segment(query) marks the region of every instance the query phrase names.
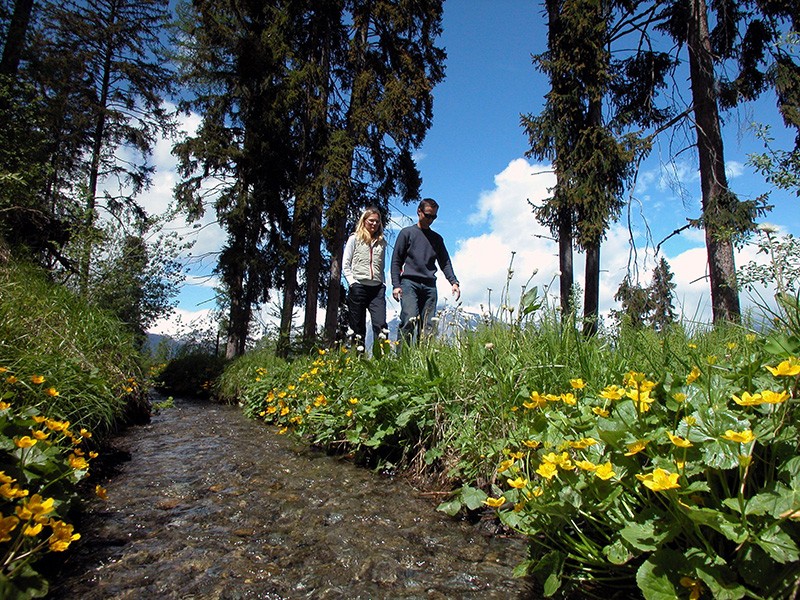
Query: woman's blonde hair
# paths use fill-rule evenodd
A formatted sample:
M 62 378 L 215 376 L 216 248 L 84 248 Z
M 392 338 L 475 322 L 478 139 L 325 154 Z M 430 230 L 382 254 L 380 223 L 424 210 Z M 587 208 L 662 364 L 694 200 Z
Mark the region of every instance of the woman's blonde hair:
M 356 238 L 366 244 L 369 244 L 376 240 L 383 240 L 383 219 L 380 211 L 377 207 L 371 206 L 364 210 L 356 226 L 355 232 Z M 366 227 L 365 222 L 371 215 L 377 215 L 379 219 L 380 223 L 379 227 L 374 238 Z

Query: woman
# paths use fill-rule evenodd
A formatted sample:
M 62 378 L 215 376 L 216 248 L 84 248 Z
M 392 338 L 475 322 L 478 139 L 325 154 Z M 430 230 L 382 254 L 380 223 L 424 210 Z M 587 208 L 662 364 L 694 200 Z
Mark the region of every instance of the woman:
M 364 210 L 359 220 L 354 233 L 349 237 L 344 250 L 343 261 L 343 272 L 349 287 L 348 299 L 349 323 L 357 345 L 362 351 L 365 344 L 366 334 L 366 311 L 369 310 L 375 342 L 386 335 L 386 308 L 384 274 L 385 251 L 387 243 L 383 235 L 383 226 L 381 214 L 378 208 L 371 206 Z

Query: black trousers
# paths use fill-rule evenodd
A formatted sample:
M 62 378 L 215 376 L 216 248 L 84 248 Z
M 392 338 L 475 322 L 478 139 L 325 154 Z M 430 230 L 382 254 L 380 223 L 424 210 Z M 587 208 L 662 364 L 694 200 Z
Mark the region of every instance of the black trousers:
M 377 340 L 382 330 L 386 328 L 386 288 L 385 284 L 377 285 L 364 285 L 356 282 L 350 286 L 348 297 L 349 324 L 355 336 L 359 336 L 362 344 L 366 343 L 366 314 L 369 310 L 374 340 Z

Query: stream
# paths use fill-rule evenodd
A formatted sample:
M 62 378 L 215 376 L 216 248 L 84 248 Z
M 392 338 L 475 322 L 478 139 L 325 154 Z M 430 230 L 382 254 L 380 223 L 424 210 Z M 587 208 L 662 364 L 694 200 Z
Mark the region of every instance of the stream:
M 525 558 L 525 541 L 491 534 L 487 528 L 452 519 L 435 511 L 436 501 L 401 478 L 386 477 L 306 447 L 258 421 L 246 419 L 238 407 L 177 398 L 175 406 L 154 415 L 150 424 L 132 427 L 112 440 L 114 447 L 131 455 L 103 485 L 108 489 L 108 501 L 91 500 L 76 528 L 83 536 L 72 547 L 60 574 L 51 584 L 50 599 L 265 599 L 520 599 L 535 598 L 528 582 L 511 577 L 513 567 Z

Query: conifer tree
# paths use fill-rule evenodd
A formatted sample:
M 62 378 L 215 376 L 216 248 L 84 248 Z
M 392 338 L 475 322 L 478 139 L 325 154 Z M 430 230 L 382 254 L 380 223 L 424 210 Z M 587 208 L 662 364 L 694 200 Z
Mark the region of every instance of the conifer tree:
M 708 260 L 713 316 L 714 322 L 740 319 L 740 309 L 733 245 L 754 229 L 756 217 L 767 209 L 760 200 L 741 201 L 730 189 L 726 175 L 720 111 L 733 108 L 743 101 L 755 99 L 771 84 L 777 93 L 779 109 L 787 124 L 799 127 L 800 67 L 777 43 L 788 25 L 796 29 L 798 16 L 796 2 L 740 2 L 724 0 L 707 5 L 705 0 L 667 3 L 661 14 L 662 28 L 678 43 L 687 47 L 702 196 L 702 216 L 695 223 L 704 228 Z M 713 26 L 708 22 L 711 14 L 714 18 Z M 725 72 L 733 72 L 734 77 L 726 76 Z
M 676 285 L 673 281 L 673 275 L 665 258 L 663 256 L 653 271 L 652 282 L 649 288 L 649 299 L 652 310 L 651 320 L 653 327 L 657 330 L 663 330 L 676 321 L 676 315 L 673 302 Z
M 208 202 L 212 202 L 219 222 L 228 235 L 215 269 L 220 276 L 229 311 L 226 351 L 228 358 L 244 353 L 254 307 L 269 298 L 270 290 L 281 285 L 283 262 L 293 257 L 288 249 L 287 236 L 290 221 L 289 200 L 293 192 L 295 158 L 289 114 L 292 99 L 287 81 L 291 34 L 298 26 L 282 2 L 249 3 L 236 0 L 199 0 L 179 6 L 183 42 L 179 57 L 183 81 L 192 93 L 181 106 L 201 113 L 202 122 L 196 134 L 175 146 L 183 179 L 176 188 L 177 200 L 193 215 L 202 215 Z
M 559 246 L 561 310 L 565 314 L 572 309 L 569 304 L 572 293 L 572 251 L 573 241 L 586 252 L 584 311 L 584 334 L 596 333 L 599 305 L 600 245 L 611 222 L 616 219 L 623 204 L 622 194 L 631 175 L 635 158 L 650 149 L 638 132 L 624 132 L 632 126 L 658 123 L 668 115 L 655 106 L 654 97 L 669 64 L 662 53 L 647 50 L 639 42 L 640 52 L 619 60 L 613 60 L 612 47 L 632 34 L 645 36 L 651 14 L 644 3 L 611 3 L 598 0 L 547 0 L 548 26 L 548 51 L 535 59 L 540 69 L 548 74 L 551 85 L 543 112 L 537 116 L 522 116 L 522 124 L 531 142 L 529 156 L 552 161 L 557 182 L 551 198 L 535 209 L 536 217 L 558 237 Z M 611 112 L 610 117 L 604 117 L 604 111 Z M 644 4 L 642 12 L 635 9 Z

